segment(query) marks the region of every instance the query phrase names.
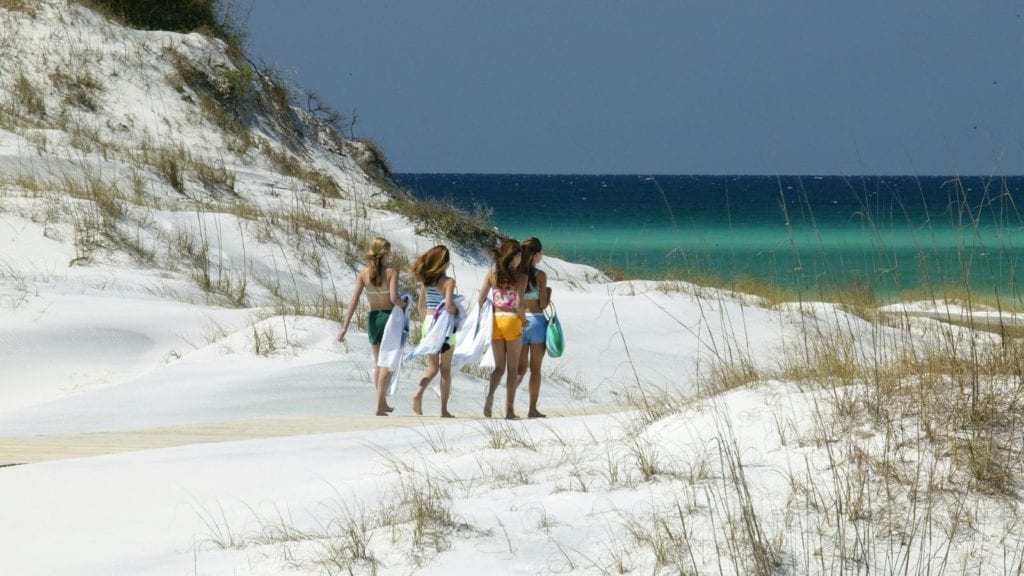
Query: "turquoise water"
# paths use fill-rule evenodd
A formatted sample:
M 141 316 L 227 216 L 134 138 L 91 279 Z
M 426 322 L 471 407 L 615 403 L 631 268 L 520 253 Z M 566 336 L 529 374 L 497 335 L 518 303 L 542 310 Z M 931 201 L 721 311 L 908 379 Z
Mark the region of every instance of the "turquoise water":
M 547 252 L 633 277 L 660 278 L 702 274 L 727 279 L 745 276 L 771 285 L 816 289 L 866 286 L 882 294 L 955 284 L 983 292 L 1017 293 L 1017 267 L 1024 259 L 1024 221 L 1017 210 L 1018 200 L 1024 200 L 1024 178 L 815 177 L 434 175 L 404 174 L 398 178 L 419 197 L 448 200 L 467 209 L 482 204 L 493 210 L 493 223 L 513 237 L 539 236 Z

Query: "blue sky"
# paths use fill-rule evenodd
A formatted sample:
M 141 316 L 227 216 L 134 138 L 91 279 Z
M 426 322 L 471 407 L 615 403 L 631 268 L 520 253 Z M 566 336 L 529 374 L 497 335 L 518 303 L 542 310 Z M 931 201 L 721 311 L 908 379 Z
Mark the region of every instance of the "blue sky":
M 247 29 L 250 57 L 318 95 L 335 110 L 357 118 L 354 135 L 376 140 L 397 172 L 719 174 L 1024 174 L 1024 4 L 1018 0 L 954 1 L 769 2 L 520 0 L 516 2 L 438 0 L 434 1 L 236 0 L 233 7 Z

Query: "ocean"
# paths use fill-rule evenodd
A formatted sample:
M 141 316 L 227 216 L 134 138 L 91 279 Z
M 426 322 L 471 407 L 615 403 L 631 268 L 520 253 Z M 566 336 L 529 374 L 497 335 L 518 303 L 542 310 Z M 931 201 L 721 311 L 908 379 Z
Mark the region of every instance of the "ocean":
M 1024 177 L 941 177 L 546 175 L 400 174 L 397 179 L 419 198 L 448 201 L 464 209 L 490 212 L 493 224 L 514 238 L 539 237 L 546 253 L 606 270 L 614 277 L 702 279 L 726 283 L 747 279 L 770 286 L 813 291 L 865 289 L 877 294 L 903 294 L 952 287 L 1018 299 L 1018 268 L 1024 256 L 1024 221 L 1019 210 L 1024 199 Z

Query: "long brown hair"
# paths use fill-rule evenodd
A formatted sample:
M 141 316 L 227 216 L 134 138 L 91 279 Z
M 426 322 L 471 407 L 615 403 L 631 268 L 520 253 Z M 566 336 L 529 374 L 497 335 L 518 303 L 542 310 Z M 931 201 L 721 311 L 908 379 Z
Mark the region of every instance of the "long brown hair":
M 385 280 L 385 262 L 391 251 L 391 245 L 389 241 L 381 237 L 375 237 L 372 242 L 370 248 L 367 253 L 370 284 L 375 287 L 383 284 Z
M 519 273 L 527 275 L 528 279 L 528 287 L 537 287 L 536 269 L 533 264 L 535 255 L 542 252 L 542 245 L 539 239 L 535 237 L 531 237 L 521 242 L 521 260 L 519 268 Z
M 505 239 L 495 252 L 495 284 L 500 288 L 507 289 L 515 286 L 517 277 L 517 271 L 511 264 L 516 255 L 520 255 L 521 247 L 519 242 L 513 239 Z
M 412 272 L 415 277 L 426 286 L 434 286 L 445 272 L 445 267 L 450 259 L 449 249 L 443 245 L 437 245 L 428 250 L 415 261 L 412 267 Z

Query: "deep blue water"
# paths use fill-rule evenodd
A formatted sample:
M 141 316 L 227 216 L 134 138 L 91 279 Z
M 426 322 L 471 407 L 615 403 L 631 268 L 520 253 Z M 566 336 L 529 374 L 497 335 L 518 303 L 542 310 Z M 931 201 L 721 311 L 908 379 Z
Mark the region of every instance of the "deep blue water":
M 767 284 L 823 290 L 858 285 L 886 294 L 960 284 L 986 293 L 1017 294 L 1017 270 L 1024 256 L 1024 221 L 1018 208 L 1024 200 L 1024 177 L 853 177 L 695 176 L 400 174 L 398 180 L 420 198 L 446 199 L 469 210 L 478 205 L 490 207 L 494 224 L 514 237 L 538 236 L 549 253 L 630 276 L 648 278 L 702 276 L 725 279 L 747 276 Z

